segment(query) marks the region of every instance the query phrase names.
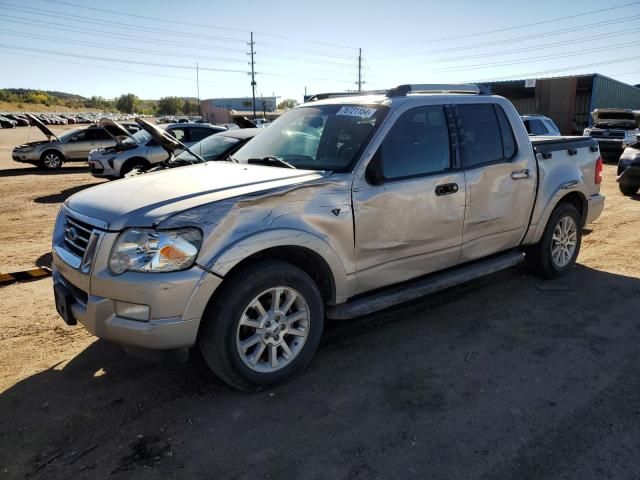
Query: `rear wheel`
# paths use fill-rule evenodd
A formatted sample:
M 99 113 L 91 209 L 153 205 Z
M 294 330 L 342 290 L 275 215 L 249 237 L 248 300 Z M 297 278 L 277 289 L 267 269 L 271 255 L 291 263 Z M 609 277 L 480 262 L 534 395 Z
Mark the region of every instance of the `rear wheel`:
M 575 206 L 568 203 L 561 203 L 555 209 L 550 218 L 540 241 L 528 249 L 527 254 L 528 263 L 535 270 L 547 278 L 556 278 L 568 272 L 574 265 L 580 250 L 582 233 L 580 216 Z
M 640 187 L 640 186 L 635 185 L 637 186 L 625 185 L 619 184 L 619 188 L 622 194 L 626 196 L 631 196 L 636 194 Z
M 63 156 L 59 152 L 55 151 L 47 151 L 42 155 L 41 160 L 41 164 L 44 169 L 49 170 L 56 170 L 62 167 L 63 161 Z
M 278 383 L 292 376 L 309 363 L 319 343 L 324 323 L 324 310 L 320 292 L 314 281 L 302 270 L 285 262 L 266 260 L 245 267 L 230 278 L 205 314 L 199 337 L 199 345 L 206 363 L 225 382 L 238 389 L 249 390 Z

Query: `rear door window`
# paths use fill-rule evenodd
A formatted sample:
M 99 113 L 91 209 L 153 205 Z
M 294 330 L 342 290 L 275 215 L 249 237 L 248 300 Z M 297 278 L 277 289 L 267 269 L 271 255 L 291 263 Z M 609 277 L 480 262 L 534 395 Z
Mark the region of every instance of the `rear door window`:
M 188 141 L 194 142 L 198 142 L 211 135 L 217 133 L 211 129 L 203 128 L 190 128 L 190 140 Z
M 173 136 L 178 140 L 182 142 L 186 142 L 189 141 L 187 137 L 186 129 L 182 128 L 177 128 L 169 130 L 169 133 Z
M 461 157 L 461 164 L 463 168 L 469 168 L 480 165 L 504 161 L 505 157 L 500 126 L 493 104 L 479 104 L 457 105 L 456 109 L 458 117 L 458 134 Z
M 389 180 L 406 178 L 436 173 L 451 168 L 449 134 L 445 114 L 442 106 L 426 106 L 412 109 L 402 114 L 392 127 L 383 141 L 378 153 L 381 157 L 383 167 L 384 177 Z

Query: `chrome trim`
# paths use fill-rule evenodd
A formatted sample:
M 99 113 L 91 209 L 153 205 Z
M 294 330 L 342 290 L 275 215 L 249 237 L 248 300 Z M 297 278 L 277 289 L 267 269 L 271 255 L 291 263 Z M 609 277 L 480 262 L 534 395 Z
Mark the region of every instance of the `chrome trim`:
M 79 221 L 89 224 L 97 228 L 104 230 L 108 230 L 109 224 L 106 222 L 76 212 L 64 204 L 62 208 L 65 215 L 69 216 L 78 220 Z
M 91 234 L 92 232 L 91 230 L 84 227 L 75 221 L 74 221 L 73 217 L 67 216 L 67 221 L 76 227 L 87 232 L 87 233 Z
M 65 249 L 57 245 L 53 245 L 53 249 L 58 256 L 67 264 L 75 269 L 79 268 L 81 264 L 81 259 L 77 256 Z

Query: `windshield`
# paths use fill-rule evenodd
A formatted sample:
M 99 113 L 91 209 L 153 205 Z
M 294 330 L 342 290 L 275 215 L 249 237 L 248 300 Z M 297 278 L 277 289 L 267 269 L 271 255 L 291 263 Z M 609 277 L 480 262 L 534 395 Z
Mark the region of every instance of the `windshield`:
M 152 138 L 150 134 L 145 131 L 141 129 L 132 135 L 135 140 L 141 145 L 143 145 Z M 129 137 L 128 137 L 123 140 L 123 143 L 129 143 L 133 145 L 135 142 Z
M 306 106 L 291 110 L 279 118 L 260 134 L 234 154 L 234 158 L 241 162 L 247 162 L 276 157 L 296 168 L 318 170 L 327 170 L 348 171 L 360 151 L 388 111 L 388 107 L 379 105 L 337 105 Z
M 79 129 L 73 129 L 65 132 L 59 135 L 58 136 L 58 137 L 61 142 L 65 142 L 74 135 L 80 131 Z
M 224 155 L 227 152 L 240 141 L 239 139 L 221 135 L 212 135 L 206 138 L 190 147 L 191 150 L 202 157 L 207 161 L 221 159 Z M 200 161 L 188 152 L 185 151 L 178 155 L 175 160 L 179 161 L 198 162 Z

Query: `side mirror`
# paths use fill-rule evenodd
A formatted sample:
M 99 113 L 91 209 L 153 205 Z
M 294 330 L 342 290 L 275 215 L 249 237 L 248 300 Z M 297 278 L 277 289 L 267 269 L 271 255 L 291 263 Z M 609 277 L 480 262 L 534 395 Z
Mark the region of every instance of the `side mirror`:
M 381 186 L 384 182 L 384 178 L 382 168 L 382 161 L 381 148 L 380 148 L 369 163 L 365 171 L 365 178 L 367 182 L 371 185 L 376 186 Z

